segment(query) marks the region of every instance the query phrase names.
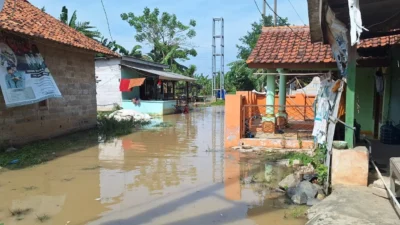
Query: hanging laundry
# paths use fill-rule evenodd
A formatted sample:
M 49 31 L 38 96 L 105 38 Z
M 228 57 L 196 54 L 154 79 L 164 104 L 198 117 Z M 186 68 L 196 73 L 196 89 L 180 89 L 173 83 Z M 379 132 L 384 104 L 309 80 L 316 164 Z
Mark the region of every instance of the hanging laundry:
M 120 91 L 123 92 L 129 92 L 131 91 L 129 87 L 130 83 L 130 79 L 121 79 L 120 84 Z

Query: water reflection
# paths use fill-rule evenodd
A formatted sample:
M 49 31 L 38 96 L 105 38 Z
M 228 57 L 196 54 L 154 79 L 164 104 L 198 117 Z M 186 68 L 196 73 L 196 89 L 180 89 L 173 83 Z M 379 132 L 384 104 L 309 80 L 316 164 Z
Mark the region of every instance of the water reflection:
M 277 224 L 302 224 L 303 221 L 284 220 L 283 198 L 274 195 L 262 183 L 246 182 L 250 179 L 264 176 L 264 163 L 247 160 L 243 161 L 240 153 L 223 149 L 224 108 L 206 108 L 187 115 L 173 115 L 162 118 L 158 122 L 168 122 L 172 127 L 147 129 L 106 143 L 102 143 L 89 149 L 62 157 L 43 165 L 27 169 L 0 174 L 0 223 L 11 224 L 39 224 L 35 215 L 45 213 L 51 217 L 49 224 L 86 224 L 104 224 L 108 225 L 127 224 L 264 224 L 266 220 L 273 221 Z M 32 212 L 20 221 L 10 216 L 7 209 L 19 208 L 32 207 Z M 38 188 L 32 191 L 26 191 L 23 187 L 30 185 Z M 281 173 L 276 169 L 276 174 Z

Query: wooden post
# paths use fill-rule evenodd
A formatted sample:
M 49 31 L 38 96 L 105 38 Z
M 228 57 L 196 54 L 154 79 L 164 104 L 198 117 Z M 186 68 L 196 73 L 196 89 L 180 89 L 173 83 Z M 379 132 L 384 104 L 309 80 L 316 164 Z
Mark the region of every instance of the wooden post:
M 177 82 L 173 81 L 173 99 L 175 99 L 175 87 L 176 83 Z
M 186 102 L 188 105 L 189 101 L 189 82 L 186 82 Z
M 345 140 L 347 143 L 349 148 L 354 148 L 354 130 L 349 128 L 350 127 L 354 127 L 355 100 L 356 68 L 356 61 L 357 49 L 357 45 L 352 46 L 349 42 L 349 49 L 347 71 L 347 77 L 346 100 L 346 114 L 345 121 L 347 126 L 345 128 Z M 350 38 L 349 41 L 350 42 Z

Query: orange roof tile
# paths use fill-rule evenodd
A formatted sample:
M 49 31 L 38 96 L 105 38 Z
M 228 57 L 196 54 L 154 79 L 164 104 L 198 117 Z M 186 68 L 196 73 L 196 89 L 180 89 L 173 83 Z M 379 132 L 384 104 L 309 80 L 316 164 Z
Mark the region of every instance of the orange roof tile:
M 3 9 L 0 15 L 0 29 L 22 34 L 29 36 L 41 38 L 76 47 L 108 55 L 117 56 L 119 55 L 103 46 L 99 42 L 87 37 L 81 33 L 61 22 L 55 18 L 37 8 L 25 0 L 5 0 Z
M 307 64 L 330 63 L 336 62 L 332 56 L 330 45 L 326 45 L 321 43 L 311 43 L 309 26 L 292 26 L 291 29 L 287 27 L 264 27 L 255 47 L 247 60 L 247 64 L 286 64 L 290 63 L 295 64 Z M 400 35 L 394 35 L 385 37 L 366 39 L 361 41 L 357 48 L 367 48 L 383 46 L 394 44 L 400 40 Z

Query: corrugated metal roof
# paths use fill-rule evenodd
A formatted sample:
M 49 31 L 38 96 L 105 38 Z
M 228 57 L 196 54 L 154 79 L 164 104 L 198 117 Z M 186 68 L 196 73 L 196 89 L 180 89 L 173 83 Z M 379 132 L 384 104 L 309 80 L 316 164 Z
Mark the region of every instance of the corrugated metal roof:
M 159 76 L 159 79 L 164 80 L 182 81 L 193 82 L 197 80 L 193 78 L 192 78 L 182 75 L 170 72 L 157 70 L 150 69 L 146 69 L 129 65 L 122 65 L 122 66 L 145 72 L 153 74 Z

